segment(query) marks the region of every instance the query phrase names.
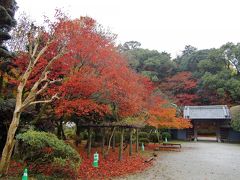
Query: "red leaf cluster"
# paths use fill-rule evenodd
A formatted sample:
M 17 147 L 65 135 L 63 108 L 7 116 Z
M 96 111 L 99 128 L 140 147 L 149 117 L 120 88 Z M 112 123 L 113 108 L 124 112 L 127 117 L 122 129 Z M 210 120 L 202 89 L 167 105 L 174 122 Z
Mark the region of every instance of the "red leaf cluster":
M 138 117 L 143 114 L 148 114 L 148 117 L 144 116 L 149 124 L 160 127 L 171 127 L 178 128 L 189 127 L 189 122 L 183 123 L 182 119 L 176 118 L 176 109 L 163 107 L 165 103 L 158 96 L 154 95 L 154 88 L 152 83 L 147 79 L 138 74 L 129 68 L 127 63 L 114 45 L 114 36 L 104 30 L 92 19 L 87 17 L 74 20 L 63 19 L 54 25 L 51 33 L 45 33 L 41 39 L 43 44 L 49 38 L 53 39 L 46 52 L 41 56 L 29 78 L 27 82 L 26 95 L 28 91 L 39 78 L 42 72 L 52 58 L 58 54 L 59 47 L 65 46 L 65 54 L 54 61 L 47 75 L 47 80 L 41 82 L 38 88 L 40 89 L 50 81 L 57 79 L 62 79 L 61 83 L 54 84 L 50 84 L 45 92 L 38 95 L 38 99 L 45 99 L 51 97 L 57 93 L 59 98 L 53 105 L 54 111 L 58 117 L 76 115 L 79 117 L 88 116 L 95 120 L 99 120 L 105 115 L 117 115 L 121 119 L 129 116 L 134 117 Z M 187 91 L 195 86 L 195 81 L 189 79 L 189 73 L 182 73 L 179 76 L 185 79 L 182 83 L 178 83 L 178 78 L 174 77 L 170 80 L 168 87 L 174 87 L 171 85 L 179 84 L 180 88 L 185 88 Z M 16 66 L 20 72 L 25 70 L 31 58 L 28 54 L 24 52 L 15 59 Z
M 24 170 L 24 167 L 27 166 L 23 163 L 12 160 L 10 163 L 8 171 L 8 176 L 17 176 L 22 175 L 22 174 Z
M 164 82 L 160 83 L 160 87 L 163 92 L 165 93 L 170 97 L 176 100 L 176 103 L 179 105 L 194 105 L 199 97 L 197 96 L 195 91 L 197 84 L 197 80 L 193 78 L 192 74 L 191 72 L 183 71 L 184 72 L 180 72 L 173 76 L 168 78 L 166 78 Z

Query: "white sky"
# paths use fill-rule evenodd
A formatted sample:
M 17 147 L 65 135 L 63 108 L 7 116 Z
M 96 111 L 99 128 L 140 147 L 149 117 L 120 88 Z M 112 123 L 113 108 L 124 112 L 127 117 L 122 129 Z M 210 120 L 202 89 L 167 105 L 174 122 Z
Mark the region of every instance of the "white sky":
M 118 35 L 118 42 L 123 43 L 131 40 L 135 40 L 141 43 L 143 48 L 154 49 L 171 53 L 174 57 L 182 51 L 186 45 L 191 45 L 201 49 L 219 47 L 227 42 L 240 42 L 240 0 L 16 0 L 19 7 L 18 13 L 24 11 L 32 17 L 35 21 L 41 22 L 43 14 L 49 16 L 53 16 L 55 8 L 61 8 L 73 18 L 87 15 L 95 19 L 106 28 L 110 29 L 110 31 Z

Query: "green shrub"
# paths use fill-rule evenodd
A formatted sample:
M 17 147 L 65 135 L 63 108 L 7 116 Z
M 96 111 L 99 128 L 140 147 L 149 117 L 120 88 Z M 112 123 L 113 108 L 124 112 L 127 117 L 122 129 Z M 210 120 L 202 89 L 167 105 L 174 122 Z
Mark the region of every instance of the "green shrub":
M 231 116 L 232 117 L 231 121 L 231 125 L 234 130 L 239 131 L 240 131 L 240 106 L 238 105 L 239 106 L 234 106 L 230 108 Z
M 149 138 L 150 142 L 157 143 L 158 143 L 158 140 L 157 133 L 151 133 Z M 161 137 L 158 138 L 161 140 Z
M 66 144 L 63 140 L 59 140 L 54 134 L 43 132 L 39 132 L 30 130 L 22 134 L 17 135 L 17 140 L 19 140 L 19 156 L 21 160 L 26 161 L 29 167 L 29 171 L 36 174 L 40 173 L 53 176 L 59 177 L 59 171 L 62 172 L 60 176 L 72 177 L 76 174 L 76 170 L 80 164 L 80 156 L 71 146 Z
M 80 136 L 82 140 L 87 140 L 88 138 L 88 132 L 86 131 L 84 131 L 80 133 Z
M 162 134 L 162 138 L 165 139 L 165 138 L 170 139 L 171 138 L 171 134 L 168 132 L 163 132 Z
M 142 145 L 140 144 L 144 143 L 144 145 L 149 143 L 150 141 L 148 137 L 148 133 L 146 132 L 139 132 L 139 144 Z
M 75 128 L 66 128 L 64 131 L 65 135 L 67 139 L 71 139 L 75 140 L 76 138 L 76 132 Z
M 143 142 L 145 146 L 147 144 L 150 142 L 148 138 L 139 138 L 139 144 L 140 146 Z
M 139 132 L 139 139 L 142 138 L 148 138 L 148 133 L 146 132 Z

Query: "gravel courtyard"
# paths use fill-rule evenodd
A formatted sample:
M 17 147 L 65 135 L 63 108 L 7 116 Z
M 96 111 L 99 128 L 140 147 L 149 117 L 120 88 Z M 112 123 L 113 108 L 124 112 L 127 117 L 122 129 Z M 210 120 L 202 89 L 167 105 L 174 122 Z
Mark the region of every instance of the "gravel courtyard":
M 182 148 L 181 152 L 172 152 L 160 151 L 153 167 L 141 173 L 129 176 L 124 178 L 119 178 L 122 180 L 152 180 L 156 179 L 165 180 L 235 180 L 240 179 L 240 145 L 238 144 L 217 143 L 213 142 L 193 142 L 191 143 L 182 143 Z

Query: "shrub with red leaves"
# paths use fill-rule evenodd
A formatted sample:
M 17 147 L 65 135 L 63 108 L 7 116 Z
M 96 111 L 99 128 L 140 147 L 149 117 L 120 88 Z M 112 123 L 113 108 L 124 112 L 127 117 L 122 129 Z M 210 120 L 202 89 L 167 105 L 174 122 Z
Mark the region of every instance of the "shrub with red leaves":
M 8 176 L 18 176 L 22 174 L 24 170 L 24 167 L 27 166 L 23 163 L 12 160 L 10 163 L 10 165 L 8 171 Z

